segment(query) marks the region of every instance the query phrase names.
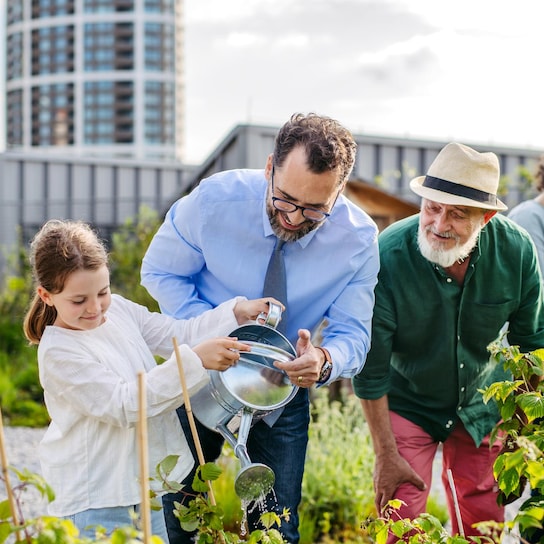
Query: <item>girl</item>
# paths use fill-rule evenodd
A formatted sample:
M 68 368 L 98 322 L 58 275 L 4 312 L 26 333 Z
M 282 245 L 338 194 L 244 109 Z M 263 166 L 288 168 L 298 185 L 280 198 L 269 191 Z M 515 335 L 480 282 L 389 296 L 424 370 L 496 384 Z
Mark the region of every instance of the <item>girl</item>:
M 207 369 L 224 370 L 239 360 L 239 351 L 248 351 L 250 347 L 226 335 L 242 323 L 256 319 L 261 312 L 266 312 L 268 298 L 251 301 L 239 296 L 198 317 L 187 320 L 177 320 L 159 313 L 150 312 L 144 307 L 110 292 L 107 251 L 90 227 L 82 222 L 52 220 L 45 224 L 31 243 L 31 259 L 36 287 L 35 297 L 25 318 L 24 331 L 29 343 L 38 344 L 39 376 L 51 422 L 38 449 L 43 475 L 57 495 L 49 507 L 49 514 L 71 519 L 84 536 L 94 537 L 93 525 L 103 526 L 109 534 L 116 527 L 131 524 L 139 509 L 140 493 L 137 438 L 138 404 L 137 373 L 146 371 L 149 466 L 151 476 L 155 473 L 155 466 L 168 455 L 179 455 L 178 463 L 169 476 L 172 481 L 180 481 L 191 471 L 194 461 L 174 410 L 183 403 L 183 393 L 172 341 L 174 335 L 178 340 L 189 392 L 193 393 L 207 382 Z M 168 542 L 163 513 L 159 510 L 151 513 L 152 532 Z M 158 366 L 153 355 L 169 358 Z M 151 482 L 151 486 L 158 494 L 162 493 L 159 484 Z

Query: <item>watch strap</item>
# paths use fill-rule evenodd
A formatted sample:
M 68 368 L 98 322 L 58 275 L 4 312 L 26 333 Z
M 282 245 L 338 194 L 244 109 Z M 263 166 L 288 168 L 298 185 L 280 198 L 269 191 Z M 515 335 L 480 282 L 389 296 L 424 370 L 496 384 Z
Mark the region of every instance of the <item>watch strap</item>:
M 329 352 L 326 348 L 320 347 L 315 348 L 319 350 L 324 354 L 325 360 L 320 372 L 320 374 L 318 378 L 317 383 L 322 384 L 326 382 L 329 378 L 332 370 L 332 360 Z

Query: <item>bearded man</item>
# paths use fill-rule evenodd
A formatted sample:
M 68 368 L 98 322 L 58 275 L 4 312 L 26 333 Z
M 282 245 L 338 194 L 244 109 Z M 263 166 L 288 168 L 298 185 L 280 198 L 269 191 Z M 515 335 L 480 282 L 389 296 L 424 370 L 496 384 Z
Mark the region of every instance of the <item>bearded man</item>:
M 248 436 L 247 449 L 252 462 L 268 465 L 275 473 L 274 493 L 267 497 L 266 510 L 281 513 L 285 507 L 290 511 L 290 518 L 281 522 L 280 532 L 289 543 L 296 544 L 299 540 L 297 507 L 300 501 L 309 422 L 309 388 L 328 384 L 340 378 L 351 378 L 362 368 L 370 346 L 370 331 L 378 269 L 377 227 L 370 217 L 341 194 L 353 168 L 357 146 L 351 133 L 337 121 L 317 114 L 295 114 L 279 130 L 272 153 L 268 156 L 264 169 L 231 170 L 218 173 L 204 180 L 188 195 L 174 203 L 149 247 L 142 264 L 142 283 L 159 302 L 162 311 L 180 318 L 191 318 L 233 296 L 253 298 L 270 295 L 263 290 L 271 255 L 282 252 L 285 268 L 286 293 L 275 297 L 286 307 L 280 325 L 287 325 L 284 334 L 296 346 L 297 358 L 292 362 L 276 364 L 299 390 L 293 399 L 281 410 L 276 410 L 252 426 Z M 194 497 L 188 484 L 180 494 L 166 495 L 163 500 L 170 544 L 192 542 L 192 536 L 180 529 L 179 521 L 172 514 L 173 502 Z M 220 435 L 199 425 L 199 434 L 206 461 L 219 457 L 223 441 Z M 321 346 L 314 346 L 309 335 L 326 319 Z M 248 508 L 250 530 L 259 527 L 260 508 Z M 192 436 L 183 407 L 178 412 L 190 443 Z
M 361 402 L 371 433 L 376 456 L 374 480 L 376 507 L 380 512 L 393 497 L 405 502 L 398 514 L 412 519 L 425 511 L 431 483 L 432 463 L 440 442 L 443 449 L 442 483 L 445 487 L 453 534 L 479 535 L 473 524 L 482 521 L 504 519 L 504 510 L 496 503 L 497 493 L 492 467 L 502 443 L 489 444 L 489 433 L 500 418 L 494 403 L 484 404 L 478 389 L 505 378 L 503 369 L 489 360 L 488 345 L 498 337 L 503 326 L 509 321 L 507 339 L 525 353 L 544 346 L 544 318 L 540 277 L 535 250 L 528 234 L 498 212 L 507 208 L 498 198 L 499 164 L 494 153 L 480 153 L 462 144 L 450 143 L 443 148 L 429 168 L 427 175 L 412 179 L 410 188 L 422 198 L 420 213 L 390 226 L 379 237 L 381 266 L 377 288 L 372 333 L 372 346 L 365 367 L 353 380 L 354 389 Z M 457 512 L 451 480 L 454 484 L 459 508 Z

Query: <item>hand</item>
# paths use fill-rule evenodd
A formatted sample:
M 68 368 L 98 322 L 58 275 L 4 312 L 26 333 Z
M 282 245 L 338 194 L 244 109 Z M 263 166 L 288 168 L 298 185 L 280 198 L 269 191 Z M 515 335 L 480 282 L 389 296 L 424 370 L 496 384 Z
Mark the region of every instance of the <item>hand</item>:
M 299 329 L 299 338 L 296 345 L 296 350 L 298 357 L 292 361 L 286 362 L 274 362 L 274 366 L 285 372 L 293 384 L 300 387 L 309 388 L 317 382 L 324 361 L 322 352 L 314 347 L 310 341 L 311 337 L 310 331 L 306 329 Z
M 417 487 L 419 490 L 424 491 L 427 487 L 423 479 L 417 474 L 403 457 L 396 451 L 385 454 L 382 454 L 376 457 L 374 475 L 375 505 L 378 512 L 381 513 L 386 506 L 389 500 L 393 499 L 395 491 L 403 483 L 410 483 Z
M 192 348 L 194 352 L 198 355 L 201 360 L 204 367 L 209 370 L 214 370 L 223 371 L 231 367 L 239 360 L 240 356 L 239 352 L 243 351 L 247 352 L 252 350 L 249 345 L 239 342 L 236 338 L 230 337 L 220 337 L 205 341 Z
M 259 314 L 263 313 L 267 314 L 269 309 L 269 302 L 275 303 L 281 307 L 283 313 L 285 306 L 277 300 L 271 297 L 249 300 L 242 300 L 237 302 L 233 310 L 239 325 L 252 321 L 255 322 Z

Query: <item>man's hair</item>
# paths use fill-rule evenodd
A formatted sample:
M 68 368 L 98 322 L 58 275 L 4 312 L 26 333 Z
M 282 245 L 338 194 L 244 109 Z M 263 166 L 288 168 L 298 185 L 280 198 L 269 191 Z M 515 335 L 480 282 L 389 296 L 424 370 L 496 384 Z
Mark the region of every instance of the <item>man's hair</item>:
M 292 150 L 300 146 L 305 149 L 308 168 L 314 173 L 319 174 L 327 171 L 338 170 L 338 175 L 339 184 L 345 183 L 354 167 L 357 145 L 351 133 L 336 120 L 313 113 L 307 115 L 297 113 L 292 115 L 289 121 L 283 125 L 276 136 L 273 160 L 275 166 L 281 167 L 287 156 Z
M 544 190 L 544 153 L 540 158 L 535 175 L 536 188 L 539 192 L 543 192 Z

